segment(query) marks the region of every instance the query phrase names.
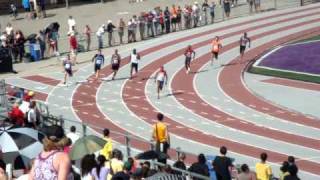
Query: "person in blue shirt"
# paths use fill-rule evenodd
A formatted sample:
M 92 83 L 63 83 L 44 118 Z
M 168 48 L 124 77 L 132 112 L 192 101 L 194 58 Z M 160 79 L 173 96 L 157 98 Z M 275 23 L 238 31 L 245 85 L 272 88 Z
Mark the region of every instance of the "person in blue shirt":
M 92 61 L 94 64 L 94 70 L 96 75 L 96 79 L 100 78 L 99 77 L 100 72 L 101 68 L 101 67 L 104 63 L 105 58 L 104 57 L 104 56 L 101 51 L 101 49 L 98 49 L 98 53 L 94 55 L 93 59 L 92 57 Z

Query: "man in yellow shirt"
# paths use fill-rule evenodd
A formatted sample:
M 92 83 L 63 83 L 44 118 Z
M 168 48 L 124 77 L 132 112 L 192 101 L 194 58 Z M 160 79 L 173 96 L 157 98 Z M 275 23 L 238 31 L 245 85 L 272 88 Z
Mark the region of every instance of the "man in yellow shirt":
M 272 176 L 272 170 L 270 166 L 266 163 L 267 157 L 268 157 L 266 153 L 262 152 L 264 153 L 261 153 L 260 158 L 261 158 L 261 162 L 260 162 L 256 164 L 256 168 L 257 180 L 270 180 Z
M 113 147 L 112 149 L 112 141 L 110 137 L 109 138 L 110 133 L 109 129 L 105 128 L 103 131 L 104 138 L 103 138 L 106 142 L 106 143 L 103 148 L 100 152 L 100 154 L 104 156 L 107 159 L 105 160 L 109 160 L 111 159 L 112 151 Z
M 167 150 L 169 149 L 170 145 L 170 139 L 169 137 L 167 125 L 164 123 L 163 122 L 163 118 L 164 118 L 163 114 L 159 113 L 158 112 L 157 117 L 158 121 L 153 127 L 152 139 L 156 142 L 156 151 L 159 152 L 167 154 Z

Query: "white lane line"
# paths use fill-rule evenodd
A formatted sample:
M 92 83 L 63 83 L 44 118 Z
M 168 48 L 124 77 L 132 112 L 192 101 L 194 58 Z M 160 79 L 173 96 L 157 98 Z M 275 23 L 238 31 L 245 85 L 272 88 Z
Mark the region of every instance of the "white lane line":
M 194 103 L 195 105 L 196 101 L 192 100 L 189 100 L 190 103 Z
M 266 107 L 262 107 L 262 109 L 268 111 L 270 109 Z
M 83 111 L 82 113 L 86 115 L 88 115 L 90 113 Z

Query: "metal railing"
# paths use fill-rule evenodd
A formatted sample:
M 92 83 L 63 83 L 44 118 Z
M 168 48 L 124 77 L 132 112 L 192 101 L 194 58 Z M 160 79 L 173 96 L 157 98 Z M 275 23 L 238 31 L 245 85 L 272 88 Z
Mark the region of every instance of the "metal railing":
M 255 6 L 251 7 L 249 3 L 242 3 L 238 5 L 231 9 L 230 17 L 227 18 L 222 5 L 216 4 L 215 10 L 214 23 L 222 22 L 231 19 L 239 17 L 248 16 L 257 13 L 279 9 L 284 9 L 301 6 L 307 4 L 319 2 L 319 0 L 270 0 L 266 1 L 261 1 L 261 10 L 255 10 Z M 70 49 L 68 36 L 63 34 L 62 34 L 58 41 L 58 50 L 61 54 L 68 53 Z M 211 17 L 209 7 L 206 12 L 201 9 L 200 18 L 198 23 L 198 27 L 204 26 L 212 24 L 211 21 Z M 147 35 L 148 28 L 147 27 L 147 23 L 145 23 L 144 30 L 144 38 L 140 38 L 140 29 L 138 23 L 134 33 L 137 41 L 141 41 L 143 39 L 149 39 L 154 38 Z M 83 33 L 78 33 L 77 37 L 79 46 L 79 52 L 86 52 L 86 45 L 85 36 Z M 118 29 L 115 29 L 112 34 L 111 42 L 113 47 L 121 45 L 120 42 L 119 32 Z M 90 46 L 90 50 L 98 50 L 98 39 L 95 32 L 92 32 L 90 38 L 91 41 Z M 181 28 L 177 25 L 177 31 L 181 31 L 186 30 L 191 28 L 186 27 L 186 18 L 182 12 L 181 23 Z M 155 32 L 155 38 L 167 33 L 161 33 L 161 27 L 158 23 L 157 26 L 153 21 L 152 26 Z M 111 47 L 108 44 L 108 31 L 102 36 L 103 40 L 103 48 Z M 128 27 L 125 27 L 123 34 L 123 44 L 128 44 Z M 191 27 L 193 27 L 193 20 L 194 16 L 191 16 Z M 28 44 L 26 44 L 27 48 L 26 47 L 27 52 L 29 51 Z M 76 29 L 81 32 L 80 29 Z M 48 44 L 46 49 L 48 50 Z M 171 30 L 172 33 L 172 27 Z

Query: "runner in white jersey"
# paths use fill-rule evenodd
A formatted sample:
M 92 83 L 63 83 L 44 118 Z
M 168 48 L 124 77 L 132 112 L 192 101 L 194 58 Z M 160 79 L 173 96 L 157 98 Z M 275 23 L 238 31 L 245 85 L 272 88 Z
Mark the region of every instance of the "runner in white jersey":
M 121 61 L 121 57 L 118 53 L 118 51 L 119 50 L 115 49 L 114 53 L 111 58 L 111 67 L 113 71 L 112 81 L 113 80 L 114 80 L 120 66 Z
M 158 100 L 160 97 L 160 91 L 162 91 L 164 83 L 167 85 L 168 78 L 167 73 L 166 71 L 165 71 L 163 66 L 161 66 L 159 71 L 156 73 L 155 77 L 155 81 L 157 84 L 157 90 Z
M 94 69 L 96 77 L 97 80 L 99 77 L 100 72 L 101 68 L 101 67 L 104 63 L 104 56 L 101 51 L 101 49 L 98 49 L 98 53 L 94 55 L 93 59 L 92 57 L 92 61 L 94 64 Z
M 72 62 L 70 58 L 70 57 L 69 53 L 65 59 L 63 59 L 64 78 L 64 80 L 63 84 L 66 84 L 67 82 L 67 77 L 71 77 L 73 76 L 72 67 Z
M 240 48 L 240 59 L 241 61 L 244 55 L 247 44 L 249 45 L 249 49 L 251 45 L 251 41 L 249 37 L 248 38 L 246 31 L 242 37 L 241 37 L 239 42 Z
M 135 70 L 135 73 L 138 73 L 138 64 L 140 60 L 140 56 L 139 53 L 136 52 L 136 49 L 133 49 L 133 51 L 130 57 L 131 66 L 130 75 L 130 79 L 132 79 L 133 75 L 132 77 L 133 73 L 133 70 Z

